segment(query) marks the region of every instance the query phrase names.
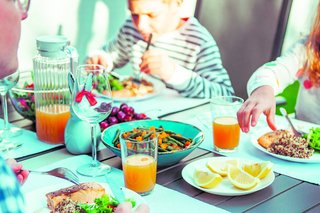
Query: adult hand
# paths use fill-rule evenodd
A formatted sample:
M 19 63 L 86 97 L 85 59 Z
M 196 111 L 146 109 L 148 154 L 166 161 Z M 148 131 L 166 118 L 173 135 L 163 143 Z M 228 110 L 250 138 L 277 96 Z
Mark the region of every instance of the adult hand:
M 29 174 L 29 171 L 25 170 L 23 170 L 22 165 L 18 163 L 17 162 L 15 159 L 7 159 L 7 163 L 11 168 L 15 174 L 17 178 L 21 185 L 25 182 Z
M 149 213 L 150 211 L 149 207 L 145 204 L 140 204 L 133 212 L 131 203 L 127 202 L 121 204 L 115 209 L 115 213 Z
M 262 112 L 266 115 L 267 122 L 269 126 L 273 131 L 277 129 L 275 125 L 274 119 L 275 115 L 275 108 L 276 102 L 272 86 L 261 86 L 252 92 L 250 96 L 244 103 L 237 113 L 238 122 L 242 131 L 246 133 L 250 131 L 250 122 L 252 127 L 255 127 Z
M 165 52 L 158 50 L 149 50 L 144 53 L 141 59 L 142 59 L 142 63 L 140 64 L 140 68 L 141 72 L 143 72 L 147 74 L 151 74 L 159 77 L 165 81 L 169 80 L 172 76 L 175 69 L 175 64 L 168 56 Z

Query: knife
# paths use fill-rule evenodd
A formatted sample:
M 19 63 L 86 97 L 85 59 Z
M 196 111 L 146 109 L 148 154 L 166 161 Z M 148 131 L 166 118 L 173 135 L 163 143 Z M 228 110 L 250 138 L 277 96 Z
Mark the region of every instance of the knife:
M 114 198 L 120 202 L 118 203 L 122 203 L 125 202 L 125 195 L 123 191 L 124 187 L 120 187 L 119 183 L 117 181 L 114 177 L 108 176 L 107 175 L 106 181 L 110 188 L 112 192 L 113 196 L 113 198 Z

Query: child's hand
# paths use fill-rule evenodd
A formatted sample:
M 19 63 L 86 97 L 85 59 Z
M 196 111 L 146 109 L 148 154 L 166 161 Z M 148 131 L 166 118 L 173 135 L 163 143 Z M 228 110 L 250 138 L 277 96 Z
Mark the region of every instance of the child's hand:
M 170 79 L 172 76 L 175 69 L 175 64 L 167 55 L 167 54 L 162 51 L 156 50 L 149 50 L 144 53 L 141 59 L 142 59 L 142 63 L 140 64 L 140 68 L 141 72 L 143 72 L 147 74 L 151 74 L 157 76 L 166 81 Z
M 21 185 L 25 182 L 29 174 L 29 171 L 25 170 L 22 169 L 22 165 L 18 163 L 17 163 L 15 159 L 7 159 L 7 163 L 11 169 L 12 169 Z
M 121 204 L 115 209 L 115 213 L 149 213 L 150 211 L 149 207 L 145 204 L 141 204 L 137 207 L 135 211 L 132 210 L 132 206 L 131 203 L 127 202 Z
M 101 65 L 105 67 L 108 67 L 108 65 L 107 61 L 103 55 L 93 55 L 89 57 L 88 57 L 86 61 L 87 64 L 97 64 Z
M 268 125 L 272 130 L 276 130 L 277 128 L 275 124 L 275 118 L 276 102 L 273 89 L 271 86 L 262 86 L 254 90 L 247 100 L 244 103 L 237 113 L 237 116 L 240 127 L 243 132 L 248 133 L 250 129 L 250 126 L 256 126 L 260 116 L 262 113 L 266 115 Z

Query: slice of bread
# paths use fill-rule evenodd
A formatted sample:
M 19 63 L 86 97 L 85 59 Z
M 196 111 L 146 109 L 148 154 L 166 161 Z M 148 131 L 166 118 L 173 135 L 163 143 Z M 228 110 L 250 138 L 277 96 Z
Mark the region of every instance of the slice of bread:
M 292 134 L 289 131 L 280 129 L 281 130 L 278 130 L 266 133 L 260 137 L 258 139 L 258 143 L 263 147 L 267 149 L 272 143 L 278 140 L 286 134 Z

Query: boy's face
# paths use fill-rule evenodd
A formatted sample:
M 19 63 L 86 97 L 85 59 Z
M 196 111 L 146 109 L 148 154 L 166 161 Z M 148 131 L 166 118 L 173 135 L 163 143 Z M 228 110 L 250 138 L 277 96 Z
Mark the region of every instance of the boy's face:
M 129 9 L 131 12 L 133 22 L 145 41 L 148 39 L 150 33 L 153 33 L 153 38 L 155 38 L 159 35 L 169 32 L 174 31 L 178 26 L 180 22 L 179 11 L 179 6 L 174 0 L 170 3 L 164 3 L 163 0 L 129 0 L 128 3 Z

